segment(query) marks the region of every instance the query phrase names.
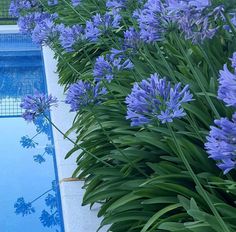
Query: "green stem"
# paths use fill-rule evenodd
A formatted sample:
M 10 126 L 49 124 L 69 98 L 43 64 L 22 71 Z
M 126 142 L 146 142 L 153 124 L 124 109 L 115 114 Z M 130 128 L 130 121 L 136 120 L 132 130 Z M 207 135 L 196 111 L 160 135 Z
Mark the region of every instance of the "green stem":
M 220 225 L 224 232 L 230 232 L 229 228 L 227 226 L 218 212 L 211 200 L 208 194 L 205 190 L 195 174 L 189 163 L 182 150 L 178 142 L 174 132 L 170 124 L 168 123 L 167 125 L 173 138 L 174 142 L 175 145 L 179 156 L 183 162 L 190 175 L 194 181 L 196 185 L 201 192 L 202 197 L 204 197 L 204 199 L 208 205 L 212 212 L 215 216 Z
M 114 167 L 114 166 L 104 161 L 90 152 L 85 149 L 81 146 L 80 146 L 70 138 L 57 127 L 50 119 L 47 115 L 43 114 L 44 116 L 48 121 L 59 133 L 63 135 L 63 137 L 70 141 L 73 145 L 80 149 L 84 152 L 88 154 L 100 162 L 104 164 L 109 167 Z
M 222 14 L 224 15 L 226 22 L 230 27 L 230 28 L 232 31 L 232 32 L 236 38 L 236 29 L 234 25 L 233 25 L 229 16 L 227 13 Z
M 162 53 L 162 52 L 158 44 L 159 43 L 155 43 L 155 46 L 158 51 L 158 52 L 160 56 L 160 57 L 164 63 L 170 75 L 175 82 L 177 82 L 176 77 L 175 79 L 175 74 L 173 70 L 170 66 L 166 59 Z
M 218 119 L 220 116 L 217 110 L 212 101 L 203 85 L 203 84 L 192 64 L 192 63 L 188 56 L 179 39 L 177 35 L 175 35 L 175 40 L 176 40 L 178 45 L 181 50 L 181 51 L 186 59 L 187 62 L 189 66 L 191 71 L 192 71 L 193 75 L 202 91 L 203 92 L 206 99 L 212 110 Z

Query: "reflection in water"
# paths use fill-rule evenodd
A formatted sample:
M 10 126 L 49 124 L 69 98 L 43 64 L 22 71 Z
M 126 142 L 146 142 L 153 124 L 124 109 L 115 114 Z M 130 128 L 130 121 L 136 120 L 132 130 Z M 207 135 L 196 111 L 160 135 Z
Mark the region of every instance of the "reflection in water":
M 60 225 L 61 223 L 60 215 L 58 211 L 58 204 L 56 196 L 57 192 L 56 193 L 57 188 L 55 186 L 55 181 L 53 181 L 52 184 L 52 188 L 46 191 L 31 201 L 30 202 L 26 202 L 24 198 L 25 197 L 19 197 L 14 205 L 16 215 L 26 216 L 36 212 L 36 210 L 33 206 L 34 202 L 41 200 L 44 196 L 44 202 L 45 206 L 49 209 L 43 209 L 39 218 L 40 221 L 44 227 L 48 227 L 51 228 Z
M 34 136 L 31 138 L 30 139 L 28 135 L 25 136 L 23 136 L 20 141 L 21 144 L 23 148 L 35 148 L 38 143 L 37 143 L 33 140 L 35 136 Z M 37 133 L 36 135 L 38 135 Z
M 0 175 L 2 179 L 0 183 L 0 189 L 5 191 L 0 191 L 0 232 L 64 232 L 60 201 L 60 195 L 55 167 L 55 156 L 51 128 L 50 124 L 43 117 L 39 117 L 34 121 L 34 125 L 27 124 L 22 118 L 16 117 L 21 115 L 20 102 L 25 95 L 32 94 L 36 91 L 40 93 L 46 93 L 43 62 L 40 48 L 33 45 L 29 37 L 16 34 L 0 34 L 0 71 L 1 75 L 0 82 L 0 125 L 1 131 L 4 131 L 4 139 L 0 140 L 0 155 L 2 156 L 0 164 Z
M 52 187 L 48 190 L 29 202 L 26 202 L 24 197 L 19 197 L 14 205 L 16 215 L 26 216 L 36 212 L 34 205 L 35 202 L 41 200 L 44 196 L 44 204 L 47 209 L 43 209 L 39 218 L 40 221 L 44 227 L 52 228 L 61 224 L 60 215 L 58 211 L 58 207 L 57 194 L 58 187 L 55 180 L 52 183 Z M 44 134 L 47 136 L 47 140 L 48 142 L 44 148 L 42 154 L 33 155 L 33 160 L 39 164 L 46 162 L 45 155 L 50 155 L 53 159 L 54 153 L 54 147 L 51 140 L 51 135 L 50 124 L 46 120 L 39 116 L 39 120 L 35 120 L 34 124 L 36 127 L 36 134 L 32 136 L 26 135 L 21 138 L 20 143 L 23 148 L 28 149 L 33 149 L 38 147 L 42 147 L 40 143 L 37 140 L 37 136 Z

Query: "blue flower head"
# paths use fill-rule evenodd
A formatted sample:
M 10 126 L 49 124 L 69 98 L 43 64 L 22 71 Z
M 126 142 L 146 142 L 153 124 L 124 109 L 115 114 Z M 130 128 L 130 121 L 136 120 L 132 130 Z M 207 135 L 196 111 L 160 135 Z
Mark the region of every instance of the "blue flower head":
M 233 114 L 232 121 L 231 121 L 227 118 L 223 118 L 214 121 L 216 126 L 211 126 L 211 129 L 208 137 L 207 138 L 207 142 L 205 143 L 205 147 L 209 155 L 209 158 L 211 158 L 217 162 L 217 166 L 222 170 L 223 170 L 224 174 L 227 174 L 228 172 L 236 167 L 236 113 Z
M 169 24 L 169 20 L 167 16 L 167 12 L 166 9 L 161 0 L 148 0 L 145 4 L 143 8 L 140 10 L 136 10 L 134 13 L 134 17 L 137 19 L 140 30 L 140 38 L 145 42 L 149 43 L 158 41 L 162 40 L 164 36 L 167 29 L 167 25 Z
M 96 60 L 93 71 L 93 74 L 96 82 L 98 82 L 102 80 L 107 80 L 109 83 L 113 79 L 115 74 L 120 71 L 124 70 L 128 70 L 133 68 L 133 64 L 132 63 L 129 59 L 125 59 L 125 57 L 118 54 L 118 57 L 116 54 L 110 53 L 112 54 L 107 54 L 106 58 L 103 56 L 99 56 Z
M 95 85 L 93 85 L 89 82 L 80 80 L 80 81 L 71 85 L 68 90 L 65 103 L 70 104 L 71 110 L 72 111 L 77 111 L 81 110 L 87 106 L 93 104 L 97 104 L 101 102 L 107 92 L 105 88 L 103 87 L 98 83 Z
M 126 100 L 127 108 L 127 114 L 126 119 L 131 119 L 131 126 L 139 126 L 150 123 L 157 120 L 162 122 L 160 123 L 172 122 L 174 118 L 180 118 L 186 115 L 185 114 L 182 104 L 193 100 L 192 97 L 188 89 L 188 85 L 181 90 L 181 84 L 179 83 L 172 88 L 170 82 L 166 81 L 166 79 L 161 79 L 157 74 L 153 74 L 150 78 L 139 83 L 135 83 L 132 90 L 131 94 L 127 96 Z
M 50 110 L 51 106 L 56 105 L 57 101 L 57 99 L 51 95 L 48 95 L 37 93 L 36 94 L 32 96 L 30 95 L 27 96 L 23 99 L 21 104 L 20 105 L 21 108 L 25 110 L 25 111 L 22 116 L 25 120 L 30 122 L 33 121 L 39 116 L 43 114 L 48 112 Z
M 74 51 L 73 47 L 76 42 L 81 41 L 84 39 L 84 35 L 83 34 L 84 30 L 82 26 L 80 25 L 74 25 L 70 27 L 67 27 L 62 24 L 58 26 L 57 25 L 57 30 L 59 33 L 59 40 L 61 45 L 67 52 L 71 52 Z
M 226 64 L 224 66 L 223 70 L 220 71 L 219 85 L 218 94 L 218 98 L 222 100 L 226 103 L 226 106 L 231 106 L 236 107 L 236 53 L 234 53 L 232 59 L 231 58 L 232 63 L 232 67 L 234 70 L 234 72 L 229 71 L 229 70 Z
M 168 14 L 171 21 L 177 23 L 178 27 L 183 31 L 186 39 L 191 39 L 195 43 L 203 42 L 207 38 L 211 39 L 217 32 L 218 28 L 215 24 L 215 20 L 220 17 L 221 17 L 222 7 L 217 7 L 213 9 L 211 8 L 212 4 L 209 0 L 170 0 L 167 5 Z
M 114 29 L 118 29 L 120 26 L 121 17 L 118 12 L 114 11 L 112 12 L 107 12 L 106 14 L 102 15 L 98 13 L 96 15 L 92 17 L 92 19 L 87 21 L 86 23 L 85 32 L 85 38 L 90 41 L 95 42 L 98 40 L 101 35 L 105 34 L 110 30 Z
M 24 198 L 22 197 L 20 198 L 18 198 L 16 203 L 14 204 L 15 212 L 17 215 L 22 214 L 22 216 L 28 215 L 34 213 L 35 211 L 35 209 L 33 208 L 31 203 L 29 202 L 25 202 Z

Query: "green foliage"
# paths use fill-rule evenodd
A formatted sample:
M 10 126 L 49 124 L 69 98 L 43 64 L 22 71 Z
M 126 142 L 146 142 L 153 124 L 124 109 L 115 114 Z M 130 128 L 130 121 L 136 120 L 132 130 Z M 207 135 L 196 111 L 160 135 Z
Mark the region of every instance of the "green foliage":
M 236 49 L 235 38 L 230 33 L 220 30 L 215 38 L 200 45 L 195 45 L 188 41 L 184 40 L 180 32 L 176 31 L 170 32 L 164 41 L 150 45 L 143 44 L 132 58 L 135 67 L 133 71 L 120 72 L 118 77 L 108 86 L 109 94 L 108 100 L 102 104 L 91 107 L 77 113 L 72 127 L 67 134 L 75 131 L 77 135 L 77 142 L 88 151 L 112 165 L 108 167 L 84 152 L 74 148 L 68 152 L 66 159 L 74 153 L 78 153 L 77 162 L 78 166 L 74 173 L 74 177 L 85 178 L 85 187 L 84 204 L 101 203 L 101 208 L 98 215 L 103 218 L 101 226 L 110 224 L 110 231 L 117 232 L 150 232 L 155 231 L 164 232 L 168 231 L 183 232 L 224 232 L 218 219 L 214 214 L 180 157 L 175 144 L 177 143 L 217 211 L 231 232 L 236 231 L 235 208 L 236 185 L 234 181 L 236 176 L 234 171 L 230 176 L 223 176 L 221 172 L 208 157 L 204 149 L 205 138 L 213 121 L 220 116 L 228 116 L 232 113 L 230 109 L 226 109 L 217 98 L 218 72 Z M 154 72 L 167 77 L 174 83 L 181 82 L 185 84 L 189 84 L 195 100 L 184 107 L 188 116 L 181 120 L 175 120 L 172 126 L 175 140 L 168 128 L 163 125 L 152 125 L 142 128 L 130 128 L 130 122 L 125 119 L 126 114 L 125 97 L 130 93 L 133 83 L 146 78 Z M 117 42 L 129 25 L 133 24 L 132 13 L 135 8 L 136 1 L 130 1 L 130 5 L 126 11 L 122 12 L 124 20 L 122 27 L 96 44 L 78 44 L 73 53 L 65 53 L 56 40 L 52 45 L 58 60 L 59 83 L 67 89 L 69 85 L 80 79 L 85 80 L 93 80 L 93 74 L 92 70 L 95 60 L 99 55 L 107 53 L 112 47 L 119 48 Z M 59 15 L 58 23 L 62 22 L 68 25 L 80 23 L 84 24 L 95 12 L 105 12 L 105 1 L 84 0 L 81 5 L 74 10 L 63 0 L 57 6 L 44 9 L 52 12 L 56 11 Z

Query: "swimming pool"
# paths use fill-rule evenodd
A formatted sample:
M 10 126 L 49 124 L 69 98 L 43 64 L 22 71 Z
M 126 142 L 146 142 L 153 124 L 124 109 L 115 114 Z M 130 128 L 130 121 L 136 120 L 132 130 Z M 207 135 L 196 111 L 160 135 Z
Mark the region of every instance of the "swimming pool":
M 45 80 L 43 59 L 42 58 L 41 48 L 34 45 L 28 37 L 18 34 L 0 34 L 0 126 L 1 130 L 0 149 L 1 158 L 0 167 L 0 175 L 1 179 L 0 184 L 0 211 L 1 215 L 0 220 L 0 231 L 9 232 L 63 232 L 64 230 L 56 165 L 56 161 L 53 140 L 52 129 L 50 125 L 44 118 L 40 118 L 33 124 L 26 123 L 21 117 L 22 110 L 19 106 L 22 97 L 28 94 L 32 94 L 37 91 L 43 93 L 47 92 Z

